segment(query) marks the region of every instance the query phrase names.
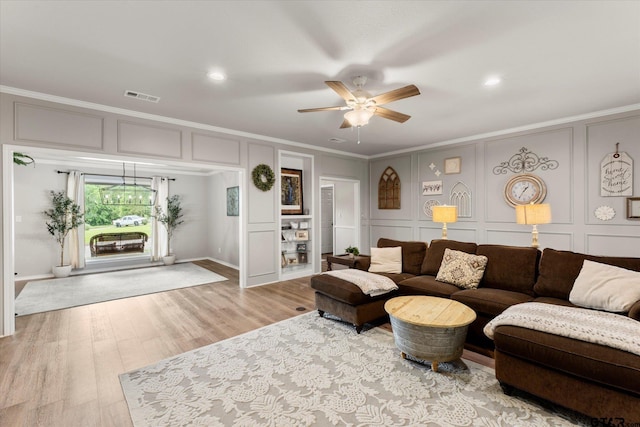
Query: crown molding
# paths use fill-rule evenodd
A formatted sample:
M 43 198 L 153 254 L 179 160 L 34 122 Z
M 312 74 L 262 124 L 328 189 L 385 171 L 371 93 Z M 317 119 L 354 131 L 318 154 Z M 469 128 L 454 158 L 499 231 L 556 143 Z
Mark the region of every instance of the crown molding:
M 48 94 L 0 85 L 0 93 L 3 93 L 46 101 L 60 104 L 89 109 L 148 120 L 220 133 L 255 140 L 269 142 L 302 148 L 310 150 L 320 151 L 368 160 L 368 156 L 327 148 L 314 146 L 294 141 L 266 136 L 237 130 L 224 128 L 190 121 L 152 114 L 94 103 Z
M 592 119 L 615 114 L 624 113 L 640 109 L 640 104 L 634 104 L 546 121 L 480 134 L 473 135 L 380 154 L 368 156 L 351 153 L 339 150 L 308 145 L 303 143 L 230 129 L 158 115 L 151 114 L 63 97 L 1 85 L 0 86 L 0 93 L 4 93 L 67 105 L 95 110 L 133 117 L 220 133 L 261 141 L 269 142 L 340 155 L 368 160 L 410 153 L 451 145 L 498 137 L 514 133 L 522 132 L 584 120 Z

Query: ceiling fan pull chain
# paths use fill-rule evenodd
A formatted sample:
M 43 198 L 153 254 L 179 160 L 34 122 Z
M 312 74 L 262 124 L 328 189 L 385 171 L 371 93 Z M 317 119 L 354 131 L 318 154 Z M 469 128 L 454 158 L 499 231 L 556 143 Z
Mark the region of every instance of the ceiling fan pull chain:
M 361 140 L 360 142 L 360 130 L 361 126 L 357 126 L 357 144 L 360 144 Z

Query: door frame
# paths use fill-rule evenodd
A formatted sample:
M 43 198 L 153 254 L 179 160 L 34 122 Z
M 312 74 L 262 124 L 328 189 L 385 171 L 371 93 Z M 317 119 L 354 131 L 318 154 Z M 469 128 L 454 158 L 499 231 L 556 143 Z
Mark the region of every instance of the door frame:
M 2 213 L 2 257 L 1 272 L 2 280 L 0 292 L 2 292 L 2 315 L 3 323 L 0 337 L 13 335 L 15 331 L 15 282 L 14 271 L 15 267 L 14 185 L 15 187 L 13 156 L 13 151 L 23 151 L 31 149 L 35 151 L 49 151 L 67 155 L 71 157 L 78 156 L 102 157 L 106 159 L 125 159 L 122 154 L 113 155 L 109 153 L 90 153 L 82 151 L 66 150 L 57 148 L 4 144 L 2 148 Z M 247 181 L 245 168 L 224 166 L 211 164 L 203 166 L 213 171 L 222 170 L 237 172 L 240 190 L 239 211 L 239 252 L 238 257 L 239 287 L 245 289 L 247 277 L 247 240 L 244 235 L 245 223 L 247 216 L 245 199 Z M 188 161 L 181 160 L 169 162 L 174 166 L 194 167 Z M 134 159 L 138 161 L 155 160 L 141 156 Z M 126 157 L 126 160 L 131 161 L 131 157 Z M 196 165 L 203 168 L 202 164 Z
M 360 187 L 361 181 L 356 179 L 352 179 L 340 177 L 326 176 L 320 176 L 319 179 L 320 187 L 322 187 L 324 181 L 329 181 L 332 183 L 338 182 L 343 183 L 352 184 L 353 186 L 354 195 L 352 208 L 354 212 L 354 229 L 355 245 L 359 247 L 361 246 L 361 206 Z M 333 246 L 334 254 L 335 252 L 336 237 L 335 234 L 335 213 L 337 206 L 335 195 L 335 184 L 334 187 L 334 199 L 333 206 L 334 216 L 333 235 L 334 239 Z M 322 210 L 320 206 L 319 213 L 319 224 L 322 224 Z M 323 247 L 320 235 L 319 244 L 319 248 Z M 320 258 L 317 265 L 321 265 Z M 322 254 L 318 254 L 319 259 Z

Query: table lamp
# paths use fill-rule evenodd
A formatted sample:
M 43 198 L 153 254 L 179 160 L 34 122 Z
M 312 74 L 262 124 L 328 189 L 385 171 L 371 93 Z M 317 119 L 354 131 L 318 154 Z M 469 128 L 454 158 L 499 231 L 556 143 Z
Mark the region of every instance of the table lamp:
M 444 205 L 432 206 L 432 218 L 433 222 L 439 222 L 443 223 L 442 234 L 442 239 L 447 239 L 447 223 L 455 223 L 457 220 L 457 206 Z
M 551 210 L 549 204 L 532 204 L 520 205 L 515 206 L 516 212 L 516 220 L 517 224 L 525 224 L 533 226 L 532 235 L 532 247 L 539 248 L 537 224 L 547 224 L 551 222 Z

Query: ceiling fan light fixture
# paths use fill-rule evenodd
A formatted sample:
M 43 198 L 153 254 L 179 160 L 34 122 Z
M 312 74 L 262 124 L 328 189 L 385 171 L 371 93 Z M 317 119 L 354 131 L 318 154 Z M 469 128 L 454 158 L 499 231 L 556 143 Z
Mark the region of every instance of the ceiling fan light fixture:
M 365 109 L 355 109 L 346 113 L 345 113 L 344 117 L 352 126 L 356 127 L 360 127 L 368 124 L 369 120 L 373 116 L 374 112 L 373 110 Z

